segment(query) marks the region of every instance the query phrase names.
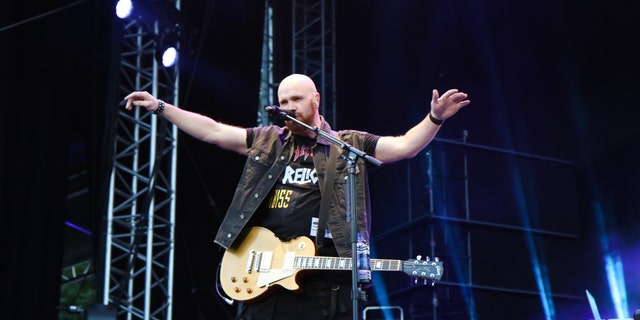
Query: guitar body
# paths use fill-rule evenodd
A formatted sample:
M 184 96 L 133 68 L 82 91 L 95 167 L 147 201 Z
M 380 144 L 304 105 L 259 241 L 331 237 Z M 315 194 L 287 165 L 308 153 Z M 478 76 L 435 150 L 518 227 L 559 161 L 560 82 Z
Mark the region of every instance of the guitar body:
M 253 227 L 248 233 L 241 245 L 236 248 L 227 249 L 222 259 L 220 278 L 222 288 L 229 297 L 235 300 L 249 302 L 263 295 L 277 285 L 293 291 L 299 290 L 299 286 L 296 282 L 296 275 L 300 270 L 285 267 L 283 263 L 290 255 L 303 256 L 315 256 L 315 250 L 314 244 L 309 238 L 300 237 L 284 243 L 271 231 L 262 227 Z

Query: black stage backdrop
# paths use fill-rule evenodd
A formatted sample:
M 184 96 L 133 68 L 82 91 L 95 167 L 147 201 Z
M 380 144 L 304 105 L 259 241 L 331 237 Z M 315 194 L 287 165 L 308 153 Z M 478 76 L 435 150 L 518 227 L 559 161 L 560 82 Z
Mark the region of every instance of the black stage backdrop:
M 73 146 L 83 145 L 87 149 L 81 153 L 90 159 L 84 169 L 89 171 L 87 184 L 96 184 L 101 152 L 104 107 L 110 95 L 108 81 L 109 70 L 114 64 L 111 55 L 111 5 L 101 1 L 44 1 L 26 4 L 11 1 L 3 5 L 0 22 L 0 52 L 0 90 L 3 102 L 0 124 L 0 137 L 2 154 L 0 162 L 0 204 L 3 250 L 2 259 L 2 296 L 0 312 L 3 319 L 56 319 L 59 294 L 63 252 L 63 238 L 67 213 L 68 179 L 72 164 Z M 93 221 L 99 220 L 97 189 L 91 196 L 91 209 L 84 213 Z

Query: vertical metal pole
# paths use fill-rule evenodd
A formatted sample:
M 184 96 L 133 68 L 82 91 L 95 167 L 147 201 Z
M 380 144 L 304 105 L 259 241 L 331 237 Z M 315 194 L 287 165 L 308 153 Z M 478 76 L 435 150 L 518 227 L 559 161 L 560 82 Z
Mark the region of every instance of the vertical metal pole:
M 465 216 L 466 220 L 470 220 L 469 190 L 468 160 L 468 155 L 465 147 L 463 156 L 464 172 L 464 183 L 465 205 Z M 468 284 L 470 285 L 473 283 L 472 278 L 472 261 L 471 238 L 471 232 L 468 228 L 466 233 L 467 247 L 467 251 L 468 257 L 467 261 L 468 265 Z M 468 134 L 468 130 L 463 130 L 463 143 L 467 143 Z
M 434 181 L 433 174 L 432 149 L 430 146 L 426 153 L 427 159 L 427 172 L 429 184 L 428 188 L 429 198 L 429 214 L 434 214 L 434 204 L 433 187 Z M 430 237 L 431 257 L 435 257 L 435 233 L 433 225 L 429 225 L 430 233 Z M 437 318 L 437 294 L 434 289 L 432 299 L 432 316 L 434 320 L 438 319 Z

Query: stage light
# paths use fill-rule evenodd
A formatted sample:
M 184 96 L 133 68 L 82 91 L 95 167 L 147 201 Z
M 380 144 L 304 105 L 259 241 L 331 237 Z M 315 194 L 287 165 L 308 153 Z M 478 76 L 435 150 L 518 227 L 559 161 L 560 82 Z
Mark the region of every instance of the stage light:
M 170 28 L 166 28 L 159 33 L 156 38 L 155 56 L 158 62 L 162 63 L 163 66 L 168 68 L 173 66 L 176 64 L 179 57 L 179 50 L 180 28 L 178 25 L 175 25 Z
M 116 14 L 120 19 L 124 19 L 128 18 L 131 14 L 133 10 L 133 4 L 131 0 L 119 0 L 116 5 Z
M 168 47 L 163 51 L 162 58 L 162 62 L 163 66 L 168 67 L 174 66 L 178 59 L 178 53 L 176 48 L 174 47 Z

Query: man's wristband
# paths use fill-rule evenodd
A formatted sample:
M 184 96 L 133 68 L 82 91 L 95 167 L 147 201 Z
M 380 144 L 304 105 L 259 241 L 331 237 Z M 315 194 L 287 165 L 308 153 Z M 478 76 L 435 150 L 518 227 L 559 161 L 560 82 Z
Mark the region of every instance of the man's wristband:
M 445 120 L 441 120 L 434 117 L 431 112 L 428 115 L 429 118 L 431 122 L 432 122 L 437 125 L 441 125 L 444 121 Z
M 165 102 L 161 100 L 158 99 L 158 107 L 153 113 L 157 115 L 161 114 L 164 110 L 165 106 Z

